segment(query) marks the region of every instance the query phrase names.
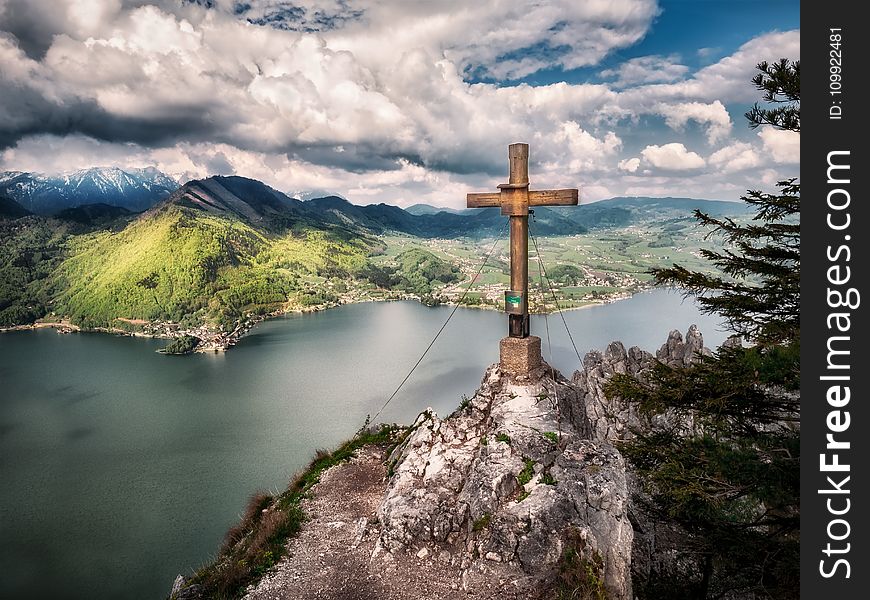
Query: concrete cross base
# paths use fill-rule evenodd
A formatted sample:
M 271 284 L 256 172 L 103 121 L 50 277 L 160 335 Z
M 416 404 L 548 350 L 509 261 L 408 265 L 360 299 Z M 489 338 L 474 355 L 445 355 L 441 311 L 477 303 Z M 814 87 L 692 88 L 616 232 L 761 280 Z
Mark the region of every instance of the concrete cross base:
M 532 371 L 540 367 L 542 363 L 541 346 L 541 339 L 536 336 L 530 336 L 526 338 L 506 337 L 500 340 L 500 367 L 501 371 L 513 376 L 526 376 Z

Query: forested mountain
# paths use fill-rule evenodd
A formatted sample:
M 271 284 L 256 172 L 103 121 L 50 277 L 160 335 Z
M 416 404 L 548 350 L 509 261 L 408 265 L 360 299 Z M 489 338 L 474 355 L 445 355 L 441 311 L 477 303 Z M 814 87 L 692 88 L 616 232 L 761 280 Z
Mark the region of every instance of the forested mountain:
M 333 195 L 302 202 L 251 178 L 219 176 L 188 182 L 143 212 L 135 213 L 125 207 L 102 202 L 91 202 L 58 211 L 52 218 L 33 215 L 11 199 L 0 199 L 0 218 L 3 248 L 0 254 L 0 327 L 24 323 L 50 313 L 85 327 L 125 328 L 129 322 L 171 322 L 190 327 L 232 328 L 251 316 L 289 307 L 334 303 L 351 286 L 358 291 L 367 285 L 429 298 L 436 286 L 461 280 L 458 254 L 448 261 L 424 248 L 431 240 L 477 239 L 498 234 L 507 223 L 497 208 L 456 212 L 418 210 L 418 215 L 385 203 L 359 206 Z M 532 231 L 537 235 L 576 235 L 595 229 L 662 220 L 661 232 L 651 246 L 676 243 L 682 224 L 664 222 L 689 218 L 693 208 L 740 212 L 743 206 L 732 203 L 678 199 L 620 198 L 579 207 L 535 210 Z M 372 259 L 386 250 L 385 234 L 420 240 L 415 246 L 372 263 Z M 587 274 L 574 274 L 573 283 L 578 284 Z
M 28 211 L 14 200 L 0 193 L 0 218 L 20 218 L 31 213 Z
M 379 242 L 364 231 L 337 227 L 309 218 L 298 202 L 256 181 L 234 177 L 217 177 L 188 183 L 149 210 L 138 216 L 120 231 L 102 230 L 70 239 L 67 258 L 53 274 L 51 284 L 57 291 L 55 311 L 87 327 L 109 327 L 116 318 L 172 321 L 193 325 L 205 323 L 218 327 L 231 325 L 245 315 L 277 310 L 293 295 L 304 304 L 307 291 L 306 276 L 330 273 L 350 273 L 364 266 L 367 257 L 379 247 Z
M 633 224 L 676 219 L 691 219 L 694 209 L 713 215 L 746 215 L 750 212 L 743 203 L 728 201 L 681 198 L 618 197 L 590 203 L 582 203 L 575 207 L 538 208 L 534 210 L 536 220 L 546 224 L 540 227 L 540 233 L 553 235 L 579 233 L 592 229 L 627 226 Z M 497 209 L 472 209 L 460 210 L 433 206 L 425 204 L 417 204 L 407 207 L 404 212 L 423 218 L 416 222 L 428 224 L 424 228 L 442 235 L 453 230 L 455 224 L 459 224 L 461 235 L 467 235 L 468 228 L 476 228 L 490 232 L 499 225 L 499 214 Z

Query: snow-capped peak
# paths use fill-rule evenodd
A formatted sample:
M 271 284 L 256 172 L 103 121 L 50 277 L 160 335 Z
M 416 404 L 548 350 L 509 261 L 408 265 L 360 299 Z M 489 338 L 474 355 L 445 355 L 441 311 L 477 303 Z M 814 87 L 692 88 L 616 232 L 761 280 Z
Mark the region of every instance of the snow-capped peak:
M 179 184 L 153 166 L 135 169 L 123 169 L 116 167 L 93 167 L 54 175 L 10 171 L 0 174 L 0 191 L 5 193 L 33 212 L 45 214 L 84 204 L 101 203 L 124 207 L 134 211 L 145 210 L 177 188 Z

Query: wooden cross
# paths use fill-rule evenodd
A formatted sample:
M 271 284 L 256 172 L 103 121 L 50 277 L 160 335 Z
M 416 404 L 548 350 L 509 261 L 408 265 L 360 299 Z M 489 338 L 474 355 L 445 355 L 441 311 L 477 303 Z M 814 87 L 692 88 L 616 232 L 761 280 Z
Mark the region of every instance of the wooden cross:
M 501 207 L 501 214 L 510 217 L 511 289 L 505 292 L 505 310 L 509 316 L 509 337 L 524 338 L 529 337 L 528 288 L 528 218 L 530 206 L 562 206 L 578 204 L 578 189 L 569 189 L 530 191 L 528 172 L 529 145 L 525 143 L 509 144 L 509 183 L 497 185 L 500 191 L 496 193 L 467 193 L 467 208 Z

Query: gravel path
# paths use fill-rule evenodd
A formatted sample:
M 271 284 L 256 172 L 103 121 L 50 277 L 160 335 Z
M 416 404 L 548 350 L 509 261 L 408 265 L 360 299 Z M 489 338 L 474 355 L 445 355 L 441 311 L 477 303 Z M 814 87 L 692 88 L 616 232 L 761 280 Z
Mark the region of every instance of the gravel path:
M 313 489 L 313 497 L 305 500 L 303 506 L 309 519 L 298 536 L 288 541 L 288 555 L 255 586 L 247 590 L 244 600 L 434 600 L 438 599 L 529 600 L 529 591 L 520 592 L 517 585 L 527 581 L 518 570 L 508 565 L 494 564 L 463 572 L 460 567 L 460 558 L 444 549 L 428 548 L 413 552 L 391 554 L 385 551 L 374 552 L 380 531 L 376 512 L 385 490 L 386 474 L 384 449 L 366 446 L 353 460 L 328 470 Z

